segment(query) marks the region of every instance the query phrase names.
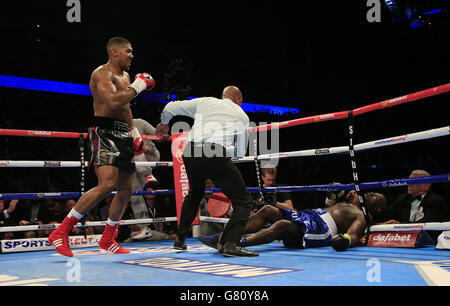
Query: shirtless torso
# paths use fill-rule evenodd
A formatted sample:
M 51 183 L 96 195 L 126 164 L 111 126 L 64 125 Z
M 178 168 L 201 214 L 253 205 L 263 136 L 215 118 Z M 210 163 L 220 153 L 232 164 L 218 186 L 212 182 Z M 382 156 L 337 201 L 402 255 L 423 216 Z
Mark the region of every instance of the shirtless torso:
M 366 222 L 362 210 L 357 206 L 351 203 L 345 202 L 341 202 L 325 209 L 332 217 L 336 224 L 339 233 L 347 233 L 356 241 L 362 236 L 364 231 L 366 227 Z
M 108 117 L 126 122 L 129 126 L 133 126 L 132 119 L 132 113 L 128 99 L 111 99 L 109 95 L 124 92 L 125 95 L 130 84 L 130 78 L 128 73 L 124 71 L 120 74 L 115 73 L 108 63 L 97 68 L 92 74 L 89 86 L 93 97 L 94 115 L 98 117 Z M 130 97 L 133 97 L 134 94 L 131 89 Z

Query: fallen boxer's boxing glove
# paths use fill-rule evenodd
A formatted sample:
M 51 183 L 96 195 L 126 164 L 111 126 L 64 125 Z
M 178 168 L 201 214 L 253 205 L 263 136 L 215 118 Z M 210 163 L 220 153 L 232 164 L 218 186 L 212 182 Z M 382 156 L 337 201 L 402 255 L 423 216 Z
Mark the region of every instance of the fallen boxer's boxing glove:
M 348 249 L 350 247 L 351 243 L 351 237 L 347 234 L 340 234 L 333 236 L 330 242 L 330 243 L 334 250 L 339 251 L 344 251 Z

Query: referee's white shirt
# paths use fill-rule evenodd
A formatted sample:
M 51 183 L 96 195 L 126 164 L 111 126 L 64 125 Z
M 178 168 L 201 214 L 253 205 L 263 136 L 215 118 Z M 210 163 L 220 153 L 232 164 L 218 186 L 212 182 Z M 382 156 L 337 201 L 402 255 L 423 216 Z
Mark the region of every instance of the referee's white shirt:
M 171 118 L 178 115 L 194 118 L 194 123 L 188 136 L 187 142 L 202 143 L 215 143 L 223 146 L 234 157 L 244 157 L 247 149 L 248 138 L 249 118 L 242 108 L 229 99 L 220 99 L 212 97 L 206 97 L 190 100 L 174 101 L 167 104 L 161 115 L 161 123 L 168 124 Z

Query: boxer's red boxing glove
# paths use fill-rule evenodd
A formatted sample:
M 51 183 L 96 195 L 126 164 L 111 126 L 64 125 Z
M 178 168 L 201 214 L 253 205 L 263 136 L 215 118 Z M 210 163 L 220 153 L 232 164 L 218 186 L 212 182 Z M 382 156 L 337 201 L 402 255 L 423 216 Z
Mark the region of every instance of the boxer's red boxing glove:
M 146 151 L 146 147 L 144 141 L 141 136 L 139 132 L 136 127 L 132 127 L 134 128 L 129 129 L 129 133 L 131 134 L 133 138 L 134 154 L 136 156 L 140 155 Z
M 155 85 L 155 81 L 150 74 L 146 73 L 140 73 L 135 76 L 135 80 L 138 79 L 142 79 L 146 84 L 145 92 L 146 91 L 150 91 L 154 89 Z
M 146 73 L 140 73 L 135 76 L 135 81 L 127 87 L 132 88 L 136 91 L 136 96 L 143 91 L 150 91 L 154 89 L 155 85 L 155 81 L 151 76 L 150 74 Z
M 142 154 L 146 151 L 146 147 L 142 138 L 140 137 L 135 140 L 134 141 L 134 155 L 137 156 Z

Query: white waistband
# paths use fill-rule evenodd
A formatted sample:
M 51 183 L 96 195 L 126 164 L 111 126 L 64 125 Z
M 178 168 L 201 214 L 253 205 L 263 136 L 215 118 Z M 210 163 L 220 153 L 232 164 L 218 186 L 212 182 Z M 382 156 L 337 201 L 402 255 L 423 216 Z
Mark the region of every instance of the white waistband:
M 324 214 L 320 215 L 320 216 L 328 226 L 331 234 L 333 236 L 338 234 L 338 232 L 336 224 L 334 220 L 331 215 L 327 212 Z

